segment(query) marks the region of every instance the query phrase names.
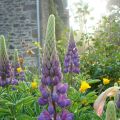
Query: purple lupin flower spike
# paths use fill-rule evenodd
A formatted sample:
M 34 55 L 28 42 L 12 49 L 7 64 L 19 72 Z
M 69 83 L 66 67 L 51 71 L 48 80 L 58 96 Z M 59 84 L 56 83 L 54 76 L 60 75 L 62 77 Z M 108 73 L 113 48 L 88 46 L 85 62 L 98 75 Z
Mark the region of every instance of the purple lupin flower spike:
M 65 110 L 66 107 L 70 105 L 70 101 L 67 97 L 67 93 L 68 84 L 65 84 L 61 83 L 62 79 L 61 67 L 60 66 L 59 59 L 57 53 L 55 39 L 56 41 L 55 34 L 55 19 L 54 15 L 50 15 L 48 22 L 46 36 L 43 56 L 42 69 L 42 75 L 41 84 L 39 89 L 40 89 L 42 95 L 41 96 L 38 100 L 38 103 L 41 105 L 46 105 L 48 106 L 47 110 L 43 111 L 38 118 L 38 120 L 66 120 L 73 120 L 73 114 L 68 112 L 69 111 Z M 61 108 L 61 111 L 57 112 L 57 107 Z M 68 119 L 68 114 L 70 118 Z M 65 114 L 64 117 L 63 116 L 64 113 Z M 66 112 L 67 111 L 67 113 Z
M 0 86 L 4 87 L 5 86 L 11 83 L 12 79 L 11 77 L 12 75 L 12 68 L 8 58 L 6 47 L 5 39 L 4 36 L 0 36 Z
M 64 73 L 75 73 L 79 74 L 80 71 L 79 66 L 79 57 L 77 49 L 76 44 L 74 40 L 73 32 L 71 29 L 70 36 L 68 47 L 67 53 L 66 53 L 64 61 Z

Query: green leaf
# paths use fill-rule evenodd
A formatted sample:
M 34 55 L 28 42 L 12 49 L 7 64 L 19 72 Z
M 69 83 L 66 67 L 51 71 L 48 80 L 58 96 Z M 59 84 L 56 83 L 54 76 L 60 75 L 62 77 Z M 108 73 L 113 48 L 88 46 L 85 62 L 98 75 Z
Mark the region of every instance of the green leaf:
M 89 84 L 93 84 L 101 82 L 101 80 L 97 79 L 90 79 L 87 81 Z
M 6 109 L 4 108 L 0 108 L 0 116 L 6 115 L 11 113 L 10 112 L 6 107 Z
M 19 120 L 35 120 L 35 118 L 32 118 L 32 117 L 25 114 L 21 114 L 17 116 L 16 119 Z
M 20 106 L 19 105 L 21 106 L 23 103 L 23 105 L 27 105 L 31 104 L 34 100 L 35 99 L 31 96 L 27 96 L 29 97 L 22 98 L 21 100 L 17 101 L 16 106 Z

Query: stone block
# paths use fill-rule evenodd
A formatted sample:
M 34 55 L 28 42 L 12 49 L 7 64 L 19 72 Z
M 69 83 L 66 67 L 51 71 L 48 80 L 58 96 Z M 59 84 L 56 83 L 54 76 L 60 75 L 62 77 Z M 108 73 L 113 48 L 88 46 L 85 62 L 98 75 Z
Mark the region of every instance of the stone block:
M 28 4 L 30 5 L 26 5 L 23 7 L 23 11 L 33 10 L 36 9 L 36 4 Z
M 32 31 L 32 37 L 34 38 L 38 38 L 38 31 L 39 30 L 35 29 L 33 30 Z

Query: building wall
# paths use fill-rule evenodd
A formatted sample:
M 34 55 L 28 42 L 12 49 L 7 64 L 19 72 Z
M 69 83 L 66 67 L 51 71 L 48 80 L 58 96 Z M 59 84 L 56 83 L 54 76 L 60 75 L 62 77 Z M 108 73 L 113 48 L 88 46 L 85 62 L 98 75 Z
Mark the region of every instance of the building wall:
M 36 9 L 36 0 L 0 0 L 0 34 L 4 34 L 7 39 L 10 38 L 10 43 L 9 41 L 10 46 L 8 47 L 12 50 L 16 46 L 17 49 L 23 50 L 25 49 L 24 42 L 26 45 L 28 44 L 35 39 L 36 39 L 37 28 Z
M 37 17 L 37 11 L 36 0 L 0 0 L 0 35 L 4 35 L 7 40 L 9 41 L 7 45 L 9 50 L 8 50 L 10 54 L 8 55 L 14 55 L 11 53 L 13 53 L 15 48 L 18 49 L 19 53 L 19 54 L 24 55 L 24 51 L 25 53 L 29 47 L 30 49 L 33 45 L 32 41 L 36 41 L 38 37 Z M 44 43 L 46 27 L 47 27 L 47 23 L 49 15 L 49 4 L 50 0 L 39 0 L 40 12 L 40 41 L 42 41 L 42 45 Z M 62 10 L 63 8 L 61 0 L 54 0 L 56 1 L 60 1 L 60 4 L 58 4 L 58 8 L 60 5 L 60 7 L 58 10 L 59 13 L 63 13 L 64 11 Z M 63 14 L 60 14 L 61 18 L 65 18 L 64 17 Z M 26 60 L 32 60 L 28 56 Z M 66 19 L 62 19 L 64 20 Z M 36 59 L 35 57 L 34 59 Z

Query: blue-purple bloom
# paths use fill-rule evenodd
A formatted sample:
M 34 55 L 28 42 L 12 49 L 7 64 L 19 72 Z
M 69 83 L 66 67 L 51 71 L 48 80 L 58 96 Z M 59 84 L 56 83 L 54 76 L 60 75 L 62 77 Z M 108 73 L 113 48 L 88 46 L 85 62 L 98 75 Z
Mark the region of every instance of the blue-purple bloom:
M 73 116 L 74 117 L 72 113 L 70 113 L 66 110 L 63 110 L 61 116 L 61 120 L 73 120 Z
M 71 102 L 70 101 L 67 97 L 67 93 L 66 93 L 68 88 L 68 84 L 65 84 L 61 83 L 62 79 L 62 74 L 59 59 L 57 54 L 55 36 L 55 20 L 54 15 L 51 15 L 49 18 L 48 23 L 45 42 L 45 46 L 43 52 L 44 52 L 43 55 L 42 72 L 42 76 L 40 88 L 39 88 L 41 92 L 42 96 L 39 98 L 38 103 L 41 105 L 47 105 L 48 107 L 48 109 L 42 112 L 39 117 L 38 120 L 69 120 L 73 120 L 73 114 L 71 115 L 71 113 L 65 111 L 68 111 L 66 110 L 65 110 L 67 106 L 69 106 Z M 61 108 L 62 113 L 61 113 L 57 111 L 57 107 Z M 70 114 L 69 119 L 67 119 L 69 114 Z M 65 114 L 65 117 L 63 117 L 63 114 Z M 70 118 L 71 116 L 71 119 Z
M 64 73 L 75 73 L 79 74 L 80 71 L 79 66 L 79 57 L 76 45 L 73 34 L 73 32 L 71 29 L 70 35 L 69 44 L 68 45 L 68 49 L 64 59 Z
M 5 40 L 4 36 L 0 36 L 0 86 L 5 87 L 7 85 L 11 84 L 11 81 L 14 85 L 16 83 L 12 81 L 16 81 L 14 80 L 13 79 L 13 70 L 9 60 L 8 57 L 6 46 Z
M 38 120 L 52 120 L 50 115 L 48 111 L 46 110 L 42 112 L 38 118 Z

